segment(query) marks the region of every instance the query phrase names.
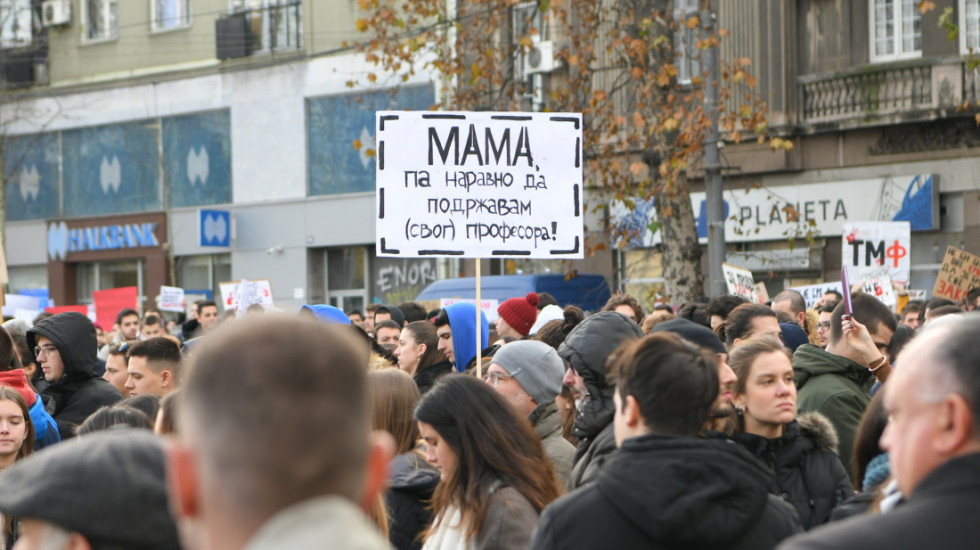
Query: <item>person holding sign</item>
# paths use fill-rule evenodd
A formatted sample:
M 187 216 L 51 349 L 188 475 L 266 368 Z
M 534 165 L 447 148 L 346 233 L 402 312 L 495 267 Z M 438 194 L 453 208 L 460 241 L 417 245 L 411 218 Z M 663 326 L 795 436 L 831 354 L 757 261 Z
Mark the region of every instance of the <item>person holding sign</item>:
M 851 462 L 855 433 L 865 409 L 870 401 L 869 392 L 877 374 L 883 376 L 891 369 L 884 353 L 898 324 L 892 311 L 875 297 L 864 293 L 855 293 L 851 299 L 852 316 L 846 319 L 845 302 L 839 303 L 832 314 L 830 339 L 825 351 L 809 343 L 800 346 L 792 358 L 798 392 L 797 405 L 802 412 L 817 411 L 827 417 L 833 424 L 840 441 L 838 454 L 847 471 L 851 471 Z

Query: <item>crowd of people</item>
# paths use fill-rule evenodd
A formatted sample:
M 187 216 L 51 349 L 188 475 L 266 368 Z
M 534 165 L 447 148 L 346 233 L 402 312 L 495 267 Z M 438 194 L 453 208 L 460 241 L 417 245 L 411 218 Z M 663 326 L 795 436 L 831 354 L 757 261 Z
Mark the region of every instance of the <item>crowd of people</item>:
M 616 293 L 598 313 L 562 305 L 549 295 L 532 293 L 502 301 L 493 324 L 468 301 L 429 311 L 416 303 L 376 304 L 361 312 L 311 303 L 292 316 L 251 307 L 245 316 L 222 316 L 213 301 L 195 303 L 191 319 L 178 325 L 156 311 L 122 310 L 108 331 L 77 312 L 38 316 L 33 323 L 8 319 L 0 330 L 0 549 L 227 549 L 307 548 L 396 549 L 728 548 L 765 549 L 973 547 L 980 534 L 972 518 L 980 509 L 980 316 L 979 288 L 959 304 L 940 299 L 909 303 L 897 314 L 872 295 L 827 293 L 810 309 L 798 291 L 785 290 L 763 305 L 730 295 L 646 311 L 635 297 Z

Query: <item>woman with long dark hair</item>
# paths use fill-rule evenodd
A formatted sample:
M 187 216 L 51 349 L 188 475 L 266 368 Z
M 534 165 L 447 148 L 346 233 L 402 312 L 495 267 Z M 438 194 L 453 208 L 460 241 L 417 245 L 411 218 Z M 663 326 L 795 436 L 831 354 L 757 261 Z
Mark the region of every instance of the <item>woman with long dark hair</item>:
M 763 336 L 745 340 L 730 353 L 729 362 L 737 377 L 733 392 L 733 402 L 738 413 L 737 430 L 733 438 L 770 467 L 775 475 L 771 493 L 782 497 L 795 507 L 804 528 L 808 529 L 826 522 L 834 507 L 854 494 L 853 486 L 836 453 L 838 437 L 828 419 L 817 413 L 797 414 L 796 395 L 790 351 L 773 337 Z
M 400 334 L 398 347 L 393 351 L 398 360 L 398 367 L 413 377 L 421 393 L 425 394 L 434 384 L 438 378 L 452 371 L 452 365 L 446 358 L 443 352 L 437 349 L 438 341 L 435 325 L 428 321 L 414 321 L 406 325 Z
M 434 523 L 427 533 L 424 550 L 489 549 L 513 550 L 528 548 L 542 509 L 559 495 L 553 468 L 539 440 L 525 418 L 521 418 L 511 405 L 492 388 L 478 379 L 463 375 L 451 375 L 442 379 L 421 400 L 415 414 L 421 434 L 428 446 L 428 459 L 440 472 L 440 481 L 433 498 Z
M 33 453 L 35 439 L 34 428 L 26 401 L 20 392 L 10 387 L 0 386 L 0 474 L 6 469 L 17 461 Z M 0 514 L 0 550 L 6 550 L 12 547 L 17 538 L 19 523 L 16 518 L 6 517 Z

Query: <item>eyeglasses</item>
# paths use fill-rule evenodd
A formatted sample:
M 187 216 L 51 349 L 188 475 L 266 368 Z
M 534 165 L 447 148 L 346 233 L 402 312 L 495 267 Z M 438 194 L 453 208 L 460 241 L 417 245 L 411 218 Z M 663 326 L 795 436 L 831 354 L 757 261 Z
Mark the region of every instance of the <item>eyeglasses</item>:
M 36 357 L 40 358 L 43 355 L 48 356 L 52 351 L 57 351 L 57 347 L 53 345 L 45 345 L 43 346 L 36 346 L 34 349 L 35 358 Z
M 831 324 L 828 320 L 824 322 L 819 322 L 815 325 L 817 330 L 830 330 L 831 326 Z
M 497 387 L 500 381 L 512 378 L 514 377 L 512 375 L 496 372 L 488 372 L 485 377 L 485 381 L 489 382 L 493 387 Z

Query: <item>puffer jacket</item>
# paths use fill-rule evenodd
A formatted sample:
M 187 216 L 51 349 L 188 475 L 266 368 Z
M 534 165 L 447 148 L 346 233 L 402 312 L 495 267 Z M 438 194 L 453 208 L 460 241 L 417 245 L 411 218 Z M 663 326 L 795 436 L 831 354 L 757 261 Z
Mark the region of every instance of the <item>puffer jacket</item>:
M 108 382 L 95 374 L 97 359 L 97 343 L 94 326 L 86 316 L 75 312 L 68 312 L 55 315 L 41 321 L 29 330 L 26 335 L 29 348 L 35 348 L 39 337 L 43 336 L 51 340 L 58 350 L 64 367 L 64 372 L 60 379 L 52 382 L 42 391 L 42 396 L 50 398 L 54 404 L 53 416 L 62 440 L 73 437 L 76 427 L 100 407 L 114 404 L 122 399 L 121 394 Z
M 793 356 L 794 377 L 798 392 L 797 405 L 800 412 L 820 412 L 833 424 L 839 440 L 838 455 L 846 471 L 852 471 L 851 459 L 856 431 L 865 410 L 870 402 L 870 390 L 875 378 L 866 367 L 839 355 L 832 354 L 816 346 L 806 344 L 799 347 Z
M 606 378 L 606 361 L 623 342 L 644 336 L 642 330 L 634 321 L 621 314 L 609 310 L 593 315 L 575 327 L 558 349 L 559 355 L 570 364 L 577 374 L 582 377 L 589 394 L 580 404 L 572 434 L 580 439 L 573 468 L 567 488 L 571 491 L 594 480 L 596 475 L 610 454 L 617 449 L 612 431 L 612 422 L 615 410 L 613 402 L 614 387 L 609 384 Z
M 808 529 L 827 522 L 834 507 L 854 495 L 854 489 L 837 455 L 837 436 L 831 423 L 819 413 L 805 413 L 786 426 L 781 437 L 770 439 L 756 435 L 742 432 L 734 434 L 733 439 L 766 464 L 775 474 L 770 490 L 772 494 L 779 496 L 795 507 L 804 528 Z
M 419 535 L 428 528 L 432 520 L 432 513 L 428 505 L 440 477 L 437 469 L 428 463 L 418 454 L 413 451 L 397 456 L 389 463 L 389 488 L 384 498 L 389 518 L 389 540 L 396 550 L 416 550 L 423 547 Z
M 796 513 L 790 505 L 768 493 L 767 488 L 772 482 L 772 473 L 742 448 L 731 441 L 650 434 L 625 440 L 619 452 L 611 456 L 594 483 L 562 497 L 545 508 L 531 546 L 534 550 L 582 549 L 605 548 L 620 550 L 696 549 L 763 550 L 774 548 L 780 541 L 801 530 Z

